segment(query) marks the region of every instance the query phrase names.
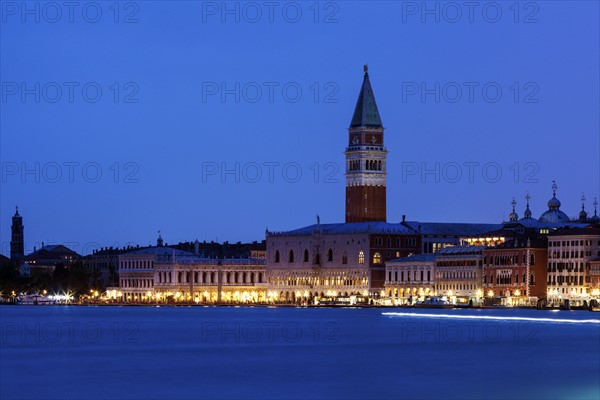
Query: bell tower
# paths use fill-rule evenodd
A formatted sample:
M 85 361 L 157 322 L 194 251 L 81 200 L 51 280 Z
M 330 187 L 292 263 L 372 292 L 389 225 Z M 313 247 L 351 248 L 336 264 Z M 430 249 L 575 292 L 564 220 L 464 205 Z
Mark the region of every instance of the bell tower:
M 357 222 L 386 221 L 386 167 L 387 151 L 384 145 L 384 130 L 369 79 L 368 66 L 365 64 L 363 82 L 349 129 L 349 142 L 345 152 L 346 158 L 346 223 Z
M 17 206 L 16 211 L 14 216 L 12 218 L 11 234 L 10 251 L 10 256 L 11 260 L 21 260 L 24 256 L 24 228 L 22 218 L 19 213 Z

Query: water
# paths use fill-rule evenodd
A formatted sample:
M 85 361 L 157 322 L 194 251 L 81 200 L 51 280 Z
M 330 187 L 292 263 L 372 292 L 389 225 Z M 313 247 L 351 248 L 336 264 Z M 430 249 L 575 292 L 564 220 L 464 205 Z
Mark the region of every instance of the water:
M 244 398 L 269 399 L 292 398 L 342 398 L 346 399 L 391 398 L 497 399 L 600 398 L 600 314 L 581 311 L 477 310 L 343 309 L 176 307 L 50 307 L 0 306 L 0 399 L 141 399 Z M 466 317 L 519 317 L 515 320 L 461 318 Z M 396 316 L 381 315 L 388 312 L 408 314 Z

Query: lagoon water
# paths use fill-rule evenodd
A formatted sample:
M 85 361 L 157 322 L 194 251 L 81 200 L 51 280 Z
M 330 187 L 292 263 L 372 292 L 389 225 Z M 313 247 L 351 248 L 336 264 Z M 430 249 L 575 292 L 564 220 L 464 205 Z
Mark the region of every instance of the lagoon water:
M 322 308 L 148 307 L 0 306 L 0 399 L 141 399 L 252 398 L 256 399 L 307 398 L 365 399 L 369 398 L 520 399 L 596 399 L 600 398 L 600 314 L 582 311 L 494 310 L 444 310 Z

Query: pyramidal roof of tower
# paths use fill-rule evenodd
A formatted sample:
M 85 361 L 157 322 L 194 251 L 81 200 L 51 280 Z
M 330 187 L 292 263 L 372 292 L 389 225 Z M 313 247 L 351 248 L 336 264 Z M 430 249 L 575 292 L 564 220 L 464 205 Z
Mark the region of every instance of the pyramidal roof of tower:
M 365 68 L 365 72 L 363 82 L 356 105 L 350 126 L 350 128 L 359 127 L 379 128 L 383 127 L 369 78 L 367 65 Z

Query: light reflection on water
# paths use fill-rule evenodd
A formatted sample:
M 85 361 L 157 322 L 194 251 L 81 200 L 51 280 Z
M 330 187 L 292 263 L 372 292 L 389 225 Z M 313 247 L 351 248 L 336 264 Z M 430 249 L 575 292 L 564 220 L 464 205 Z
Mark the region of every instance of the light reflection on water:
M 218 398 L 440 398 L 450 399 L 563 398 L 600 398 L 600 326 L 597 322 L 600 314 L 580 311 L 558 312 L 531 310 L 474 310 L 344 309 L 195 307 L 0 307 L 0 398 L 56 398 L 71 399 L 138 398 L 143 399 L 164 398 L 183 399 L 203 397 Z M 389 312 L 403 313 L 397 316 L 381 315 Z

